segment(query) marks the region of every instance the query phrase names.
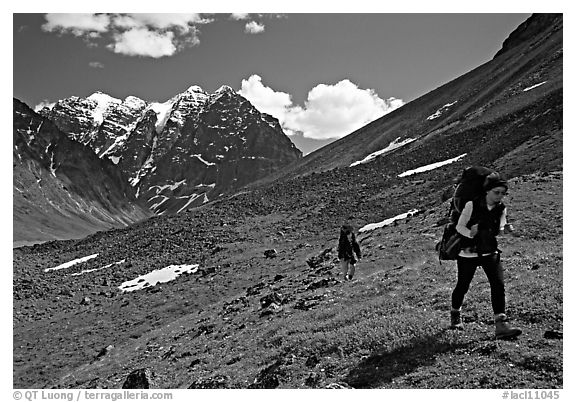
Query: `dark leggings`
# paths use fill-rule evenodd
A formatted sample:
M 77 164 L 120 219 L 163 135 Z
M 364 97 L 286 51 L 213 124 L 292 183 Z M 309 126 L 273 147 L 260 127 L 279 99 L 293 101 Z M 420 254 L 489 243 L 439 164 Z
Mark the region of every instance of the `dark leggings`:
M 499 254 L 496 253 L 492 255 L 472 258 L 457 257 L 458 277 L 456 286 L 452 294 L 452 309 L 460 309 L 471 282 L 474 276 L 477 267 L 481 265 L 490 283 L 491 293 L 491 301 L 494 314 L 498 314 L 505 313 L 505 291 L 503 277 L 503 270 Z

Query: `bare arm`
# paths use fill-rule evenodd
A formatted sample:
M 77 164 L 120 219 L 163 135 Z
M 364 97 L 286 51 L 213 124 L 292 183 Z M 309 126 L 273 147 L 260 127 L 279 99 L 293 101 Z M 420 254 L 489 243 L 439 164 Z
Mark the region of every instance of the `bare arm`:
M 474 227 L 478 227 L 475 224 L 470 230 L 467 226 L 470 220 L 472 213 L 473 209 L 473 205 L 472 200 L 466 203 L 464 208 L 458 220 L 456 227 L 457 232 L 464 236 L 468 238 L 472 238 L 475 236 L 477 229 L 473 230 Z

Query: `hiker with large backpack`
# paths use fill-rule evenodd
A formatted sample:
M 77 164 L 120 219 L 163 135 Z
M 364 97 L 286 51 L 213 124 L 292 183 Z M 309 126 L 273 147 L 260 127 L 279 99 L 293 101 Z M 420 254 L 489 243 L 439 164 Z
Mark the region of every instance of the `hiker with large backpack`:
M 345 224 L 341 227 L 338 245 L 337 249 L 343 275 L 345 280 L 350 280 L 353 278 L 355 271 L 355 265 L 358 260 L 361 259 L 361 252 L 359 244 L 356 240 L 352 225 Z
M 458 275 L 457 282 L 451 297 L 451 328 L 462 330 L 463 326 L 461 315 L 461 310 L 465 296 L 478 266 L 482 267 L 489 281 L 491 292 L 491 302 L 494 315 L 495 335 L 498 340 L 518 336 L 523 332 L 519 329 L 512 327 L 507 323 L 506 309 L 505 290 L 502 265 L 496 237 L 501 231 L 512 229 L 507 223 L 507 210 L 502 201 L 508 190 L 508 184 L 500 175 L 485 168 L 473 167 L 465 170 L 453 198 L 451 208 L 451 218 L 455 224 L 455 228 L 460 238 L 459 245 L 460 250 L 456 258 Z

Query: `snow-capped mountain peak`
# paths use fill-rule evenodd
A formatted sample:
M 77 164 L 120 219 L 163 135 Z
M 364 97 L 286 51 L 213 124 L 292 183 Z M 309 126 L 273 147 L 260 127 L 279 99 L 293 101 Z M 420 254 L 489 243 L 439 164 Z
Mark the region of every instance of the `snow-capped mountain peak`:
M 123 102 L 99 91 L 86 98 L 72 97 L 58 102 L 57 107 L 47 115 L 63 132 L 93 149 L 100 158 L 110 159 L 123 173 L 139 198 L 144 199 L 156 213 L 177 212 L 214 199 L 224 193 L 247 184 L 299 159 L 302 155 L 285 134 L 276 120 L 260 113 L 243 97 L 227 85 L 223 85 L 213 94 L 206 93 L 200 86 L 194 85 L 164 102 L 146 102 L 134 96 L 127 97 Z M 187 184 L 171 190 L 166 184 L 174 181 L 184 180 Z M 213 187 L 197 187 L 206 182 L 215 183 Z

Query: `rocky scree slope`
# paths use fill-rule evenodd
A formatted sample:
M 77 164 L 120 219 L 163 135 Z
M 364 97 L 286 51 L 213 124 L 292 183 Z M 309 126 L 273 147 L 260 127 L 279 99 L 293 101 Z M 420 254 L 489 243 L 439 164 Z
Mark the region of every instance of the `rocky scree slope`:
M 14 250 L 14 387 L 121 388 L 131 371 L 147 368 L 154 388 L 319 388 L 334 387 L 377 388 L 562 388 L 562 241 L 562 172 L 541 172 L 512 178 L 509 199 L 510 219 L 517 229 L 515 235 L 501 238 L 507 281 L 509 313 L 525 334 L 513 342 L 493 341 L 489 288 L 480 271 L 467 299 L 464 312 L 466 332 L 447 331 L 450 293 L 455 279 L 454 263 L 439 264 L 432 248 L 439 237 L 448 204 L 439 204 L 389 226 L 358 235 L 365 256 L 358 266 L 356 281 L 343 283 L 336 259 L 337 223 L 325 218 L 322 226 L 313 218 L 317 211 L 312 202 L 295 214 L 287 209 L 264 210 L 251 198 L 229 200 L 217 208 L 210 205 L 175 216 L 157 217 L 130 228 L 97 234 L 80 241 L 55 242 Z M 120 283 L 163 266 L 198 263 L 200 268 L 173 281 L 132 292 L 120 292 Z M 45 269 L 77 258 L 98 253 L 98 257 L 72 267 L 44 273 Z M 373 200 L 371 210 L 387 211 L 380 200 Z M 361 223 L 369 215 L 361 210 L 355 218 Z
M 502 143 L 532 141 L 534 145 L 542 143 L 546 147 L 547 142 L 558 142 L 562 124 L 561 113 L 563 98 L 562 92 L 563 84 L 563 20 L 561 14 L 535 14 L 522 24 L 512 33 L 494 59 L 380 118 L 351 134 L 308 155 L 301 161 L 265 179 L 260 183 L 269 183 L 279 178 L 301 176 L 344 167 L 366 160 L 372 161 L 378 158 L 393 159 L 408 169 L 418 162 L 423 165 L 450 159 L 471 151 L 475 147 L 500 147 Z M 534 123 L 544 128 L 548 124 L 549 128 L 537 133 L 533 129 Z M 425 147 L 428 151 L 415 151 Z
M 127 177 L 138 198 L 146 201 L 147 205 L 157 214 L 174 213 L 215 200 L 224 193 L 228 193 L 300 159 L 302 155 L 283 132 L 277 120 L 269 115 L 258 112 L 247 100 L 225 85 L 213 94 L 206 93 L 199 86 L 194 86 L 163 103 L 149 103 L 130 95 L 123 101 L 102 93 L 96 93 L 86 98 L 72 97 L 59 101 L 51 110 L 45 109 L 42 113 L 72 138 L 90 147 L 102 158 L 113 161 Z
M 153 215 L 147 208 L 135 199 L 133 191 L 117 168 L 109 161 L 99 159 L 90 148 L 71 140 L 49 121 L 14 98 L 13 159 L 13 240 L 15 245 L 56 239 L 79 238 L 99 230 L 125 226 Z

